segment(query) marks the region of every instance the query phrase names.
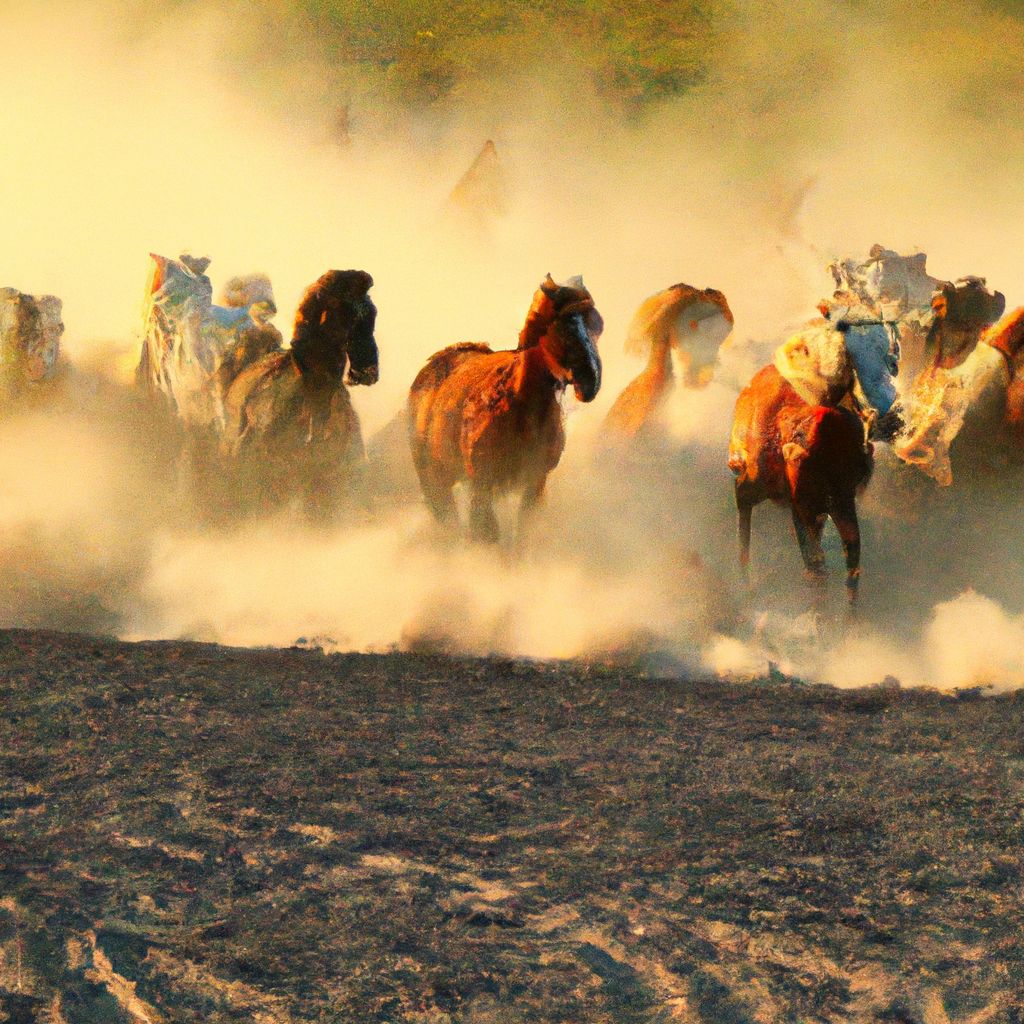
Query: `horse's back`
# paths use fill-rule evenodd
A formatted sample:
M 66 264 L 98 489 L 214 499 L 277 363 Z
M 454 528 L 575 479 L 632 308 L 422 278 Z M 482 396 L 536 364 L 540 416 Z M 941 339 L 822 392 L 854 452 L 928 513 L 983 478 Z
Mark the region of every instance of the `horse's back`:
M 226 424 L 226 438 L 229 443 L 236 442 L 253 420 L 254 405 L 268 402 L 275 407 L 281 403 L 281 395 L 275 400 L 275 393 L 284 390 L 298 394 L 301 383 L 301 375 L 288 349 L 283 349 L 265 355 L 246 367 L 234 377 L 227 389 L 224 398 L 224 412 Z
M 488 481 L 495 486 L 508 486 L 518 478 L 521 466 L 536 455 L 532 439 L 538 430 L 524 427 L 524 412 L 516 393 L 522 370 L 522 353 L 516 350 L 493 351 L 484 344 L 455 345 L 435 355 L 418 377 L 410 394 L 409 427 L 413 459 L 421 473 L 446 480 L 449 485 L 464 477 Z M 546 453 L 542 459 L 548 467 L 556 463 L 561 452 L 561 421 L 558 413 L 554 438 L 544 437 L 543 451 L 558 449 L 553 459 Z M 546 423 L 551 412 L 558 412 L 556 403 L 540 417 Z M 525 417 L 528 421 L 535 417 L 536 410 Z
M 466 342 L 450 346 L 433 354 L 414 379 L 409 396 L 409 436 L 415 441 L 426 442 L 429 434 L 433 433 L 432 425 L 436 419 L 434 412 L 439 411 L 447 418 L 460 409 L 469 385 L 468 380 L 459 380 L 468 364 L 488 364 L 490 360 L 480 358 L 498 355 L 485 343 Z M 474 379 L 479 375 L 473 372 L 468 379 Z
M 424 366 L 416 376 L 410 389 L 410 395 L 414 396 L 421 393 L 433 391 L 459 367 L 467 361 L 481 354 L 494 354 L 490 346 L 484 343 L 467 342 L 449 346 L 431 355 Z
M 783 466 L 778 420 L 782 410 L 788 407 L 810 407 L 772 363 L 760 370 L 741 392 L 737 400 L 729 446 L 729 467 L 735 475 L 737 488 L 765 489 L 764 497 L 780 498 L 784 495 L 773 484 L 780 479 Z

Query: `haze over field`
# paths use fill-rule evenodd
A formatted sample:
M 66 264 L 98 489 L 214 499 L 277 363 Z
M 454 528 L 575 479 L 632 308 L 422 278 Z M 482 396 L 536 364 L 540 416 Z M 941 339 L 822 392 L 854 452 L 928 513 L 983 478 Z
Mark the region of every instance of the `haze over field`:
M 724 449 L 735 392 L 789 329 L 811 315 L 830 284 L 823 266 L 838 254 L 865 254 L 872 243 L 929 254 L 929 271 L 942 279 L 981 273 L 1016 306 L 1024 301 L 1024 275 L 1014 244 L 1024 222 L 1024 129 L 1018 117 L 1024 25 L 1007 4 L 714 4 L 694 14 L 665 56 L 665 25 L 622 26 L 597 4 L 580 4 L 574 15 L 510 8 L 509 21 L 467 4 L 455 26 L 438 6 L 374 5 L 359 18 L 334 3 L 316 20 L 303 5 L 5 3 L 0 16 L 6 54 L 0 70 L 0 183 L 8 200 L 0 225 L 0 284 L 64 299 L 65 354 L 80 373 L 61 400 L 10 412 L 0 424 L 3 622 L 111 630 L 127 636 L 193 635 L 233 643 L 283 643 L 318 634 L 351 648 L 422 644 L 546 657 L 654 650 L 722 670 L 761 673 L 771 657 L 787 670 L 842 684 L 873 683 L 892 673 L 906 683 L 1018 685 L 1024 676 L 1024 607 L 1017 592 L 1024 562 L 1013 500 L 1000 498 L 967 514 L 948 494 L 926 495 L 931 511 L 917 522 L 881 469 L 865 500 L 864 619 L 855 629 L 815 639 L 784 513 L 760 508 L 753 529 L 759 583 L 748 601 L 734 579 L 731 494 Z M 208 529 L 177 489 L 173 445 L 122 393 L 138 350 L 139 311 L 150 253 L 210 255 L 215 290 L 231 275 L 262 269 L 273 279 L 285 336 L 303 288 L 329 267 L 360 267 L 374 274 L 382 382 L 353 396 L 368 439 L 396 415 L 415 371 L 436 348 L 472 338 L 511 348 L 539 280 L 582 273 L 605 319 L 605 385 L 595 405 L 570 409 L 570 444 L 527 558 L 442 544 L 415 501 L 379 501 L 375 514 L 316 533 L 291 518 Z M 677 397 L 675 449 L 645 466 L 617 466 L 596 446 L 602 415 L 640 365 L 621 352 L 629 316 L 644 297 L 678 280 L 724 290 L 737 319 L 732 352 L 711 389 Z M 494 140 L 509 184 L 508 213 L 481 231 L 466 231 L 442 213 L 447 195 L 488 137 Z M 376 29 L 347 50 L 340 44 L 355 23 Z M 950 558 L 950 528 L 965 530 Z M 972 642 L 947 650 L 951 632 Z M 688 69 L 665 79 L 661 64 Z

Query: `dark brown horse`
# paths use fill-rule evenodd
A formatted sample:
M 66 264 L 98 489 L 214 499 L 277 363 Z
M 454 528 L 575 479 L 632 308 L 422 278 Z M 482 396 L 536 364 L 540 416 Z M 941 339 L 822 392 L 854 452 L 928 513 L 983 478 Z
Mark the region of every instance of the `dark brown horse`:
M 985 278 L 965 277 L 955 283 L 944 282 L 932 297 L 931 306 L 934 318 L 925 338 L 926 367 L 949 369 L 961 365 L 976 347 L 984 330 L 999 320 L 1005 310 L 1005 298 L 1001 292 L 993 292 L 986 288 Z
M 601 381 L 601 364 L 596 345 L 604 324 L 580 278 L 559 286 L 548 276 L 536 292 L 515 350 L 493 352 L 486 344 L 470 343 L 452 346 L 433 355 L 414 380 L 409 397 L 409 431 L 413 459 L 428 506 L 442 523 L 457 520 L 452 487 L 461 480 L 468 480 L 471 492 L 470 526 L 473 537 L 494 543 L 500 531 L 492 504 L 496 491 L 522 491 L 521 517 L 541 498 L 547 477 L 559 462 L 566 441 L 559 395 L 570 382 L 578 399 L 587 403 L 597 395 Z
M 231 383 L 225 397 L 225 454 L 239 460 L 269 488 L 269 501 L 276 503 L 300 491 L 314 512 L 329 508 L 330 500 L 365 456 L 360 428 L 346 385 L 371 385 L 378 380 L 378 352 L 374 337 L 376 309 L 367 292 L 374 282 L 368 272 L 331 270 L 320 277 L 306 292 L 297 312 L 291 348 L 267 354 L 243 370 Z

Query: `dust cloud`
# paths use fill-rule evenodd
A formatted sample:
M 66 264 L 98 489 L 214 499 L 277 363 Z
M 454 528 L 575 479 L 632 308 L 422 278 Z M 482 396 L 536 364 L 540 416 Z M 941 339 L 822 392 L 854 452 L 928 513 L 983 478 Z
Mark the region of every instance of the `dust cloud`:
M 749 591 L 737 578 L 726 442 L 736 392 L 829 289 L 825 263 L 878 242 L 902 252 L 925 250 L 934 276 L 983 275 L 1015 305 L 1024 298 L 1024 272 L 1011 244 L 1024 217 L 1018 173 L 1024 130 L 1016 114 L 1024 23 L 987 4 L 777 3 L 722 6 L 707 78 L 686 95 L 628 119 L 597 94 L 568 52 L 417 112 L 390 107 L 357 80 L 239 5 L 33 4 L 13 0 L 0 11 L 6 54 L 0 69 L 0 183 L 8 199 L 0 225 L 0 284 L 63 298 L 65 373 L 50 389 L 0 415 L 1 622 L 111 632 L 130 637 L 187 636 L 235 644 L 288 644 L 303 636 L 328 647 L 635 658 L 650 666 L 758 676 L 768 669 L 846 686 L 897 678 L 907 685 L 1008 687 L 1024 682 L 1023 548 L 1014 525 L 1013 491 L 943 492 L 905 475 L 885 454 L 861 503 L 865 538 L 862 615 L 846 623 L 834 535 L 828 549 L 834 584 L 825 596 L 807 591 L 785 513 L 763 506 L 754 513 L 754 577 Z M 375 277 L 382 382 L 353 394 L 369 447 L 374 509 L 347 508 L 331 527 L 312 527 L 292 512 L 213 525 L 182 475 L 179 429 L 131 389 L 148 253 L 209 255 L 215 290 L 234 274 L 265 270 L 273 280 L 285 336 L 303 288 L 331 266 L 368 269 Z M 411 378 L 433 350 L 466 339 L 512 348 L 534 290 L 547 271 L 560 280 L 581 272 L 605 319 L 603 391 L 590 407 L 565 399 L 570 441 L 542 514 L 525 537 L 491 552 L 440 534 L 421 505 L 397 420 Z M 609 447 L 600 424 L 613 399 L 643 365 L 621 351 L 630 315 L 645 296 L 678 281 L 724 291 L 737 318 L 733 340 L 709 388 L 673 394 L 668 438 L 640 454 Z M 494 139 L 509 186 L 506 215 L 469 231 L 443 214 L 447 196 L 487 138 Z M 348 144 L 333 133 L 341 103 L 353 103 Z

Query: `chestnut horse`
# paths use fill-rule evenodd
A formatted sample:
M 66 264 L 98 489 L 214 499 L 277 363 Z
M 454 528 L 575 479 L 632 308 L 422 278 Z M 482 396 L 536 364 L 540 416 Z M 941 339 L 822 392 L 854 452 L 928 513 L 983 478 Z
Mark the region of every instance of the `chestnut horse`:
M 741 565 L 745 572 L 749 561 L 752 507 L 768 499 L 789 505 L 808 578 L 821 580 L 824 575 L 824 555 L 820 543 L 826 517 L 831 517 L 842 540 L 847 571 L 847 595 L 854 602 L 859 581 L 861 540 L 855 501 L 857 490 L 866 484 L 872 472 L 872 446 L 865 441 L 864 421 L 852 411 L 837 404 L 843 397 L 850 374 L 849 365 L 838 367 L 832 376 L 838 385 L 815 402 L 806 401 L 775 365 L 769 365 L 758 372 L 737 400 L 729 454 L 729 468 L 734 472 Z M 799 337 L 793 341 L 808 346 Z M 838 345 L 835 352 L 846 355 Z
M 617 397 L 605 419 L 605 426 L 620 436 L 631 438 L 645 430 L 655 421 L 662 406 L 675 385 L 672 352 L 676 352 L 684 371 L 684 385 L 689 388 L 703 387 L 710 381 L 720 345 L 729 337 L 733 327 L 733 315 L 723 294 L 715 289 L 699 289 L 680 283 L 655 294 L 643 302 L 634 315 L 627 334 L 626 352 L 648 356 L 647 366 Z
M 345 383 L 372 385 L 378 380 L 378 352 L 374 337 L 376 307 L 367 294 L 374 281 L 367 272 L 356 270 L 331 270 L 322 275 L 306 292 L 297 311 L 291 347 L 265 355 L 241 371 L 230 384 L 224 399 L 226 424 L 223 447 L 227 456 L 250 461 L 246 464 L 270 484 L 270 500 L 279 501 L 300 485 L 312 510 L 325 510 L 326 500 L 365 457 L 360 426 Z
M 471 491 L 470 525 L 473 538 L 496 543 L 500 531 L 493 507 L 495 491 L 522 491 L 521 520 L 541 498 L 547 477 L 558 463 L 566 442 L 559 397 L 570 381 L 579 400 L 589 402 L 597 395 L 601 381 L 601 364 L 596 345 L 604 324 L 580 277 L 559 286 L 548 275 L 536 292 L 515 351 L 493 351 L 486 344 L 470 343 L 451 346 L 431 356 L 412 384 L 408 403 L 410 443 L 413 459 L 428 506 L 439 521 L 450 524 L 458 518 L 452 489 L 459 480 L 468 480 Z

